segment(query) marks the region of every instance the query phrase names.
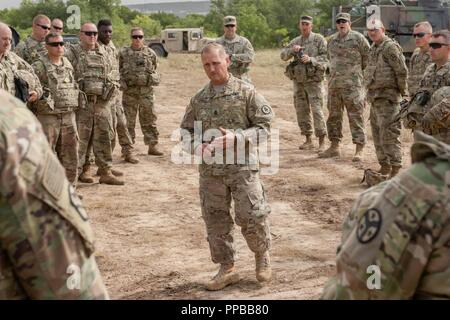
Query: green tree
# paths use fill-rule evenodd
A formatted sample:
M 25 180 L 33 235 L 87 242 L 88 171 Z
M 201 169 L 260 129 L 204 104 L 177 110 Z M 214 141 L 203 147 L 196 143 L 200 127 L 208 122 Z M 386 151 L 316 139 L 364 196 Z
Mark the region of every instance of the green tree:
M 240 10 L 237 16 L 238 22 L 238 32 L 249 39 L 255 48 L 259 48 L 268 47 L 271 41 L 271 29 L 267 23 L 266 18 L 260 13 L 258 11 L 255 5 L 251 5 L 249 6 L 243 6 Z
M 136 18 L 131 21 L 131 26 L 137 26 L 141 27 L 144 31 L 146 37 L 154 36 L 155 35 L 159 35 L 161 31 L 161 24 L 156 20 L 151 19 L 148 15 L 140 14 L 136 16 Z
M 154 20 L 156 20 L 160 22 L 162 28 L 164 29 L 168 27 L 176 25 L 180 19 L 180 18 L 175 15 L 176 14 L 161 12 L 157 12 L 159 13 L 154 13 L 150 14 L 150 18 Z
M 322 26 L 326 28 L 332 28 L 332 8 L 340 6 L 348 6 L 358 4 L 361 2 L 357 0 L 318 0 L 314 6 L 318 11 L 316 26 Z

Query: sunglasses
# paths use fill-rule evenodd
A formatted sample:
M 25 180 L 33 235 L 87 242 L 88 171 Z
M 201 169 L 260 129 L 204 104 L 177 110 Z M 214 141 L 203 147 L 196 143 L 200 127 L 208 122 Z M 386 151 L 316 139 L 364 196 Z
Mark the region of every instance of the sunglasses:
M 56 30 L 63 30 L 63 28 L 62 27 L 58 27 L 53 25 L 51 26 Z
M 52 47 L 56 47 L 60 46 L 64 47 L 65 45 L 65 43 L 63 42 L 50 42 L 46 44 Z
M 227 25 L 224 27 L 229 28 L 233 28 L 236 26 L 234 25 Z
M 413 34 L 413 37 L 416 38 L 422 38 L 428 33 L 421 32 L 419 33 Z
M 132 35 L 132 38 L 135 39 L 143 39 L 144 36 L 142 35 Z
M 341 19 L 340 19 L 336 21 L 336 24 L 342 24 L 347 23 L 347 20 Z
M 45 30 L 50 30 L 51 28 L 51 27 L 44 25 L 37 24 L 38 26 Z
M 446 44 L 436 43 L 430 43 L 429 46 L 434 49 L 439 49 L 444 46 L 448 46 Z
M 87 36 L 91 37 L 92 36 L 97 36 L 98 32 L 94 31 L 80 31 L 82 32 Z

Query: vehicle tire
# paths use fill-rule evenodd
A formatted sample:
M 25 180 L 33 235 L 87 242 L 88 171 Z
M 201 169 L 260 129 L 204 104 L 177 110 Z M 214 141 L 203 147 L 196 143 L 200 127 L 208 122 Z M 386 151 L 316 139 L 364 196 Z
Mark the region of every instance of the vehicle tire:
M 158 57 L 167 57 L 168 55 L 168 54 L 162 45 L 158 44 L 153 44 L 149 47 L 153 50 L 154 50 Z

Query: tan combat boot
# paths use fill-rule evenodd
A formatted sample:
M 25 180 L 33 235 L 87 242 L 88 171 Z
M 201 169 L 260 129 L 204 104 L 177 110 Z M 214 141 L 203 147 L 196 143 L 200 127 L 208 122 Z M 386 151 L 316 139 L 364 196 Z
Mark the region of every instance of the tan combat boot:
M 269 251 L 265 251 L 264 253 L 256 253 L 255 255 L 256 269 L 256 277 L 259 282 L 265 282 L 270 280 L 272 276 Z
M 319 136 L 319 146 L 318 151 L 319 153 L 324 151 L 325 149 L 325 139 L 326 135 L 321 135 L 323 136 Z
M 386 176 L 390 175 L 391 171 L 391 166 L 387 164 L 381 164 L 380 170 L 378 171 L 381 175 L 385 175 Z
M 159 151 L 156 147 L 156 144 L 152 144 L 150 145 L 149 146 L 148 151 L 148 155 L 152 155 L 159 156 L 163 155 L 163 152 Z
M 100 177 L 99 182 L 100 184 L 119 185 L 124 185 L 124 181 L 120 180 L 113 175 L 111 169 L 100 169 L 98 170 Z
M 319 158 L 327 158 L 336 157 L 340 157 L 340 155 L 339 142 L 334 140 L 331 142 L 331 146 L 328 149 L 323 152 L 319 153 Z
M 88 164 L 86 165 L 84 165 L 83 168 L 82 173 L 79 175 L 78 180 L 79 181 L 85 183 L 94 183 L 94 180 L 90 172 L 90 165 Z
M 356 144 L 356 147 L 355 154 L 352 160 L 354 162 L 361 162 L 362 160 L 362 153 L 364 146 L 363 144 Z
M 392 169 L 390 174 L 390 178 L 392 178 L 398 174 L 401 168 L 401 166 L 394 166 L 393 164 Z
M 206 285 L 206 289 L 211 291 L 215 291 L 220 290 L 224 288 L 229 285 L 239 282 L 239 274 L 235 271 L 234 264 L 222 264 L 218 272 Z
M 139 163 L 139 160 L 131 153 L 126 153 L 128 154 L 124 155 L 124 159 L 125 161 L 130 163 L 135 164 Z
M 299 147 L 300 150 L 310 150 L 314 148 L 314 146 L 312 140 L 311 135 L 307 135 L 306 137 L 306 141 L 301 145 Z
M 122 173 L 124 172 L 115 169 L 111 169 L 111 171 L 112 175 L 117 177 L 125 175 Z M 97 176 L 101 176 L 101 174 L 102 170 L 98 169 L 96 173 Z

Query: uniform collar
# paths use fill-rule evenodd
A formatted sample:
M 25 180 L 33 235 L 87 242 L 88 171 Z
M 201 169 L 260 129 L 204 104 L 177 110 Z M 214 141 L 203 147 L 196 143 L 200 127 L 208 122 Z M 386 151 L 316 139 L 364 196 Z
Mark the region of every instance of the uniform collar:
M 231 74 L 229 72 L 229 77 L 228 82 L 224 85 L 224 89 L 220 92 L 217 93 L 214 89 L 214 87 L 210 82 L 208 86 L 207 85 L 206 95 L 209 97 L 218 97 L 225 96 L 229 95 L 235 91 L 237 83 L 237 79 Z

